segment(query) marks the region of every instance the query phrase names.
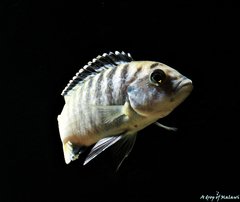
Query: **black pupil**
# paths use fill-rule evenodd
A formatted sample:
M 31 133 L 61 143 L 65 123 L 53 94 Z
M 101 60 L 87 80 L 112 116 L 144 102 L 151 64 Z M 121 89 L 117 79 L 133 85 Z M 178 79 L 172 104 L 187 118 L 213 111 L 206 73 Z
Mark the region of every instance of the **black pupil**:
M 161 70 L 157 70 L 153 72 L 152 75 L 152 80 L 155 82 L 159 82 L 163 81 L 166 77 L 165 73 Z

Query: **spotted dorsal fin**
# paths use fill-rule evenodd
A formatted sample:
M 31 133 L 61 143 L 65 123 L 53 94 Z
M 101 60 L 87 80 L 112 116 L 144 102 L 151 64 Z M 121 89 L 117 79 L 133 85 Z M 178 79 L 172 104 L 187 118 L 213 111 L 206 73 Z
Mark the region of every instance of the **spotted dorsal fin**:
M 74 89 L 86 80 L 86 79 L 94 76 L 100 72 L 105 69 L 112 68 L 117 66 L 120 64 L 131 62 L 133 60 L 130 54 L 126 54 L 125 52 L 121 52 L 115 51 L 115 53 L 111 52 L 108 54 L 104 53 L 101 57 L 100 55 L 95 58 L 82 68 L 79 71 L 69 82 L 68 84 L 62 92 L 61 95 L 65 96 L 68 95 Z

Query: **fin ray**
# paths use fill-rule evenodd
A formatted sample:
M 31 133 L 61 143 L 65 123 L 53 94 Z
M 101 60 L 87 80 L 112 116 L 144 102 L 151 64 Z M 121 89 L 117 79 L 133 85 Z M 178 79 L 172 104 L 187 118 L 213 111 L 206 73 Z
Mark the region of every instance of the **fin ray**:
M 86 165 L 88 163 L 97 156 L 101 153 L 106 149 L 117 142 L 118 141 L 123 137 L 121 136 L 112 136 L 114 137 L 110 137 L 104 138 L 98 141 L 94 146 L 90 152 L 85 160 L 83 165 Z
M 158 122 L 153 123 L 159 127 L 163 128 L 170 131 L 176 131 L 179 130 L 175 127 L 172 127 L 166 126 Z
M 102 114 L 104 118 L 103 122 L 106 123 L 110 123 L 114 121 L 116 119 L 123 115 L 124 115 L 124 110 L 123 112 L 124 106 L 125 105 L 112 105 L 108 106 L 92 106 L 97 112 Z
M 133 60 L 130 54 L 126 54 L 126 53 L 122 51 L 121 53 L 117 51 L 115 51 L 115 53 L 110 52 L 109 54 L 104 53 L 102 56 L 98 56 L 95 58 L 82 68 L 79 71 L 69 82 L 68 84 L 62 92 L 61 95 L 65 96 L 69 94 L 75 87 L 79 85 L 86 79 L 95 75 L 105 69 L 117 67 L 120 64 L 127 63 L 133 61 Z
M 97 142 L 90 152 L 85 160 L 83 165 L 85 165 L 88 163 L 104 151 L 111 146 L 116 143 L 117 144 L 115 148 L 113 153 L 116 155 L 119 161 L 118 165 L 117 166 L 116 171 L 118 171 L 123 162 L 128 156 L 130 153 L 131 152 L 136 140 L 136 134 L 132 134 L 130 135 L 122 134 L 124 135 L 108 137 L 100 140 L 100 141 Z
M 129 155 L 132 150 L 134 145 L 136 141 L 136 134 L 125 135 L 121 140 L 121 143 L 118 144 L 115 149 L 118 157 L 119 157 L 120 160 L 117 166 L 116 170 L 117 172 L 124 161 Z

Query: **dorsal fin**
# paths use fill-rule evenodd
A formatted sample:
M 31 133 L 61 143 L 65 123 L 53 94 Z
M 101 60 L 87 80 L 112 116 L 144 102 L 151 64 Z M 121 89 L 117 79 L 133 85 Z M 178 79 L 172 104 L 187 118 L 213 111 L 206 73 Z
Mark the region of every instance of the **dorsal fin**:
M 79 71 L 69 82 L 68 84 L 62 92 L 61 95 L 66 96 L 64 95 L 68 95 L 71 90 L 76 86 L 82 83 L 86 79 L 96 75 L 98 73 L 105 69 L 112 68 L 117 66 L 120 64 L 127 63 L 133 61 L 133 60 L 130 54 L 128 53 L 127 55 L 126 53 L 122 51 L 121 53 L 117 51 L 114 52 L 116 53 L 111 52 L 108 54 L 104 53 L 101 57 L 100 55 L 95 58 L 82 68 Z

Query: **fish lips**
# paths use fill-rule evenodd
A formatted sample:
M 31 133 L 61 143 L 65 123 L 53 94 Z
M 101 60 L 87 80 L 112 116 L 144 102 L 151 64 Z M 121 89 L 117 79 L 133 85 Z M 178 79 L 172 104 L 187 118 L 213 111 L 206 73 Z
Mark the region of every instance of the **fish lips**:
M 179 81 L 176 85 L 174 89 L 174 92 L 177 92 L 181 90 L 186 90 L 191 92 L 193 88 L 192 81 L 189 79 L 185 77 Z

